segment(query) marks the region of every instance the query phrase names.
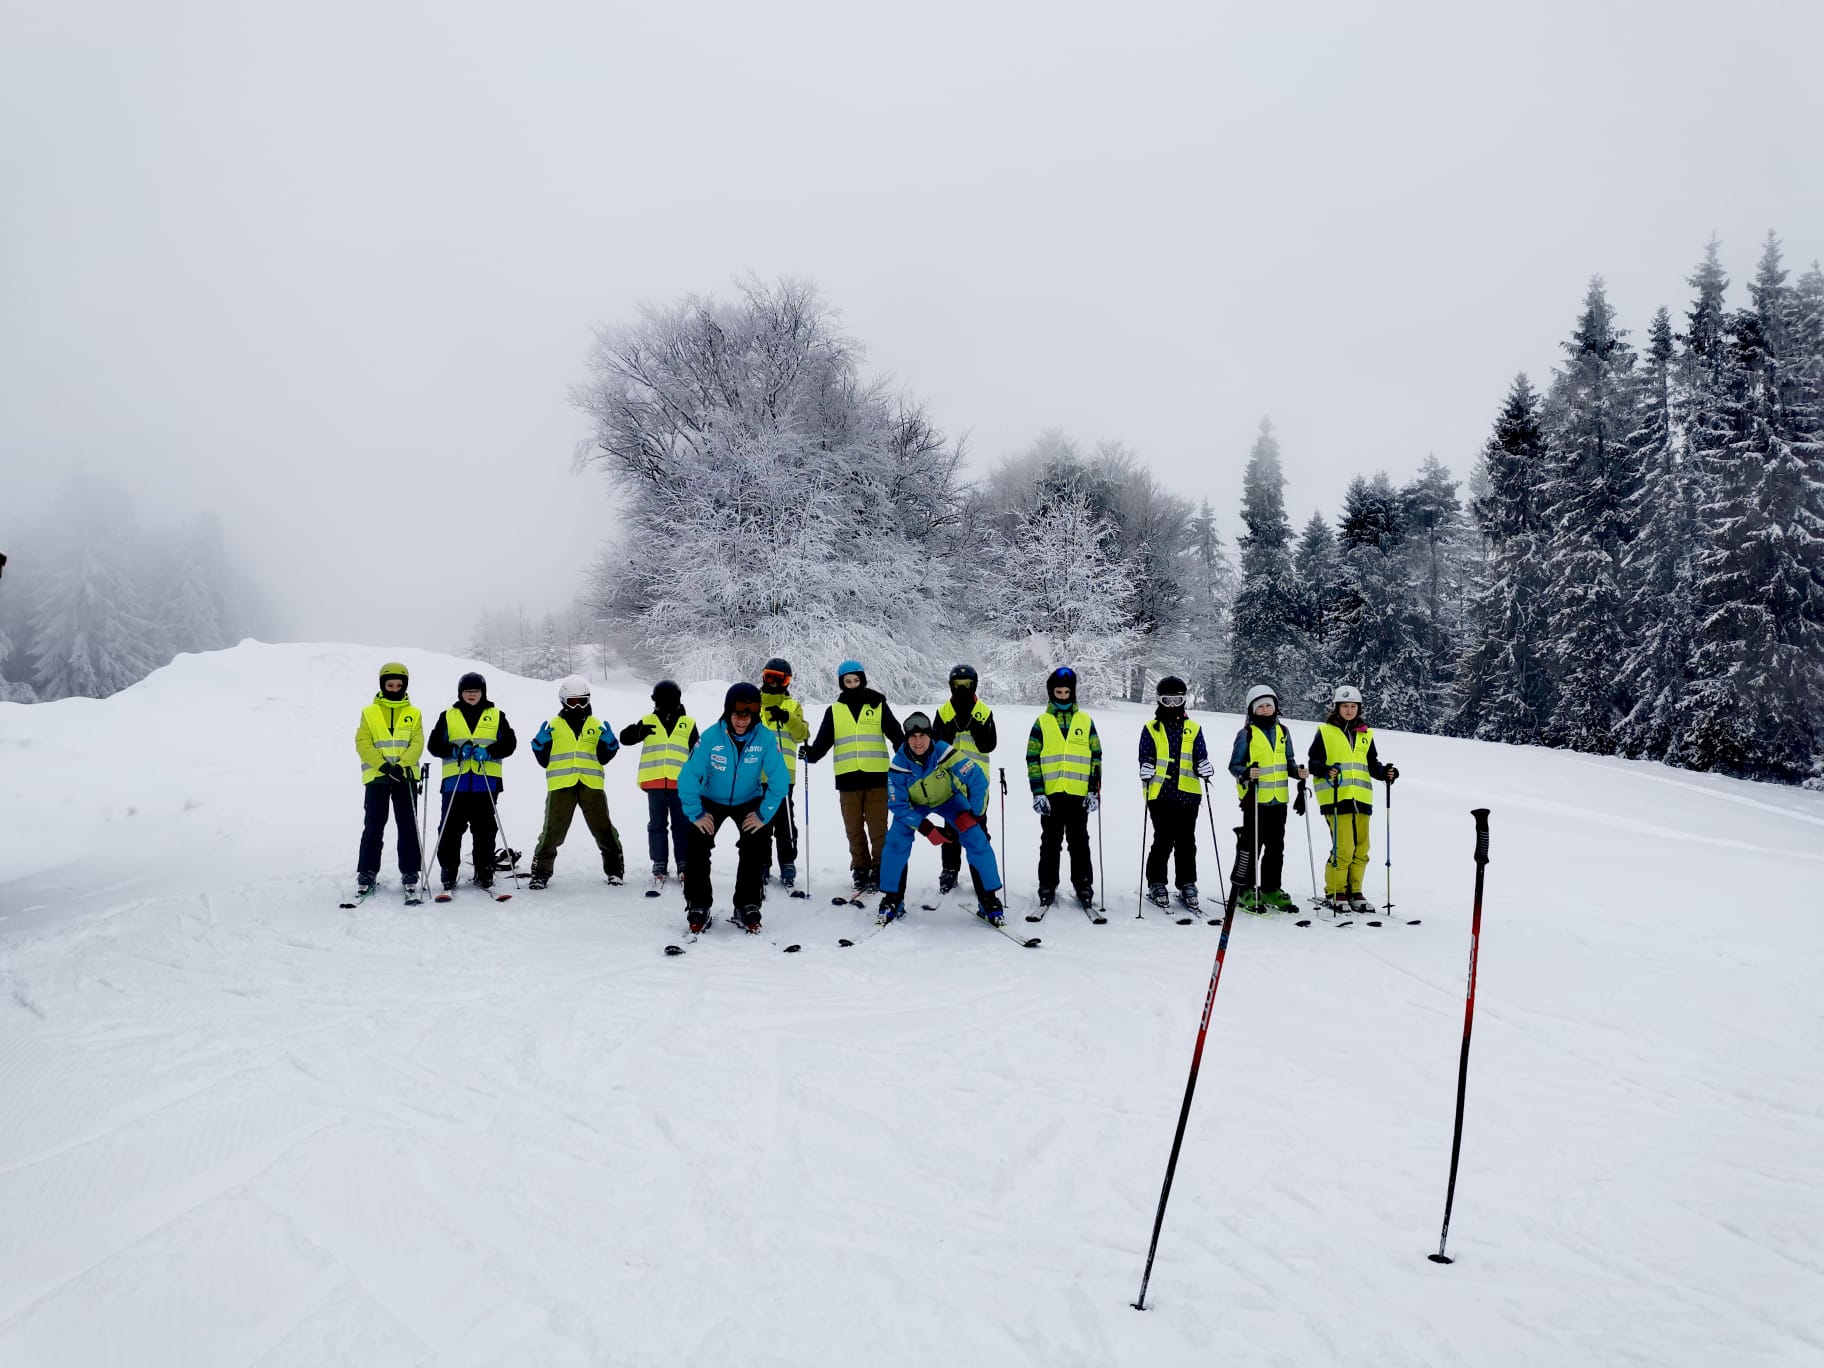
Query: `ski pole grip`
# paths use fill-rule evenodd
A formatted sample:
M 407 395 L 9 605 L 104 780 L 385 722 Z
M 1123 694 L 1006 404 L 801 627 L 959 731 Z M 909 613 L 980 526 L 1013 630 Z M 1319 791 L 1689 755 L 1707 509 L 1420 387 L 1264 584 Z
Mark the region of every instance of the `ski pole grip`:
M 1489 858 L 1489 829 L 1488 822 L 1490 810 L 1486 808 L 1478 808 L 1471 811 L 1476 827 L 1476 839 L 1475 862 L 1479 865 L 1485 865 Z
M 1253 852 L 1241 839 L 1246 831 L 1244 827 L 1233 828 L 1238 844 L 1238 850 L 1234 869 L 1231 875 L 1231 883 L 1237 887 L 1245 887 L 1251 884 L 1253 880 L 1252 870 Z

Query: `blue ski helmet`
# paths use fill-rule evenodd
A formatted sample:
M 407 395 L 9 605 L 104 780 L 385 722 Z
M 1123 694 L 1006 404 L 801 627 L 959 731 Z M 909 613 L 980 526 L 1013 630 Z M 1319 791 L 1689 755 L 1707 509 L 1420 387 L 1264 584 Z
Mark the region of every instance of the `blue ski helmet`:
M 856 660 L 850 659 L 840 663 L 836 673 L 839 688 L 844 677 L 850 674 L 855 674 L 861 677 L 863 686 L 866 686 L 866 673 L 863 664 Z

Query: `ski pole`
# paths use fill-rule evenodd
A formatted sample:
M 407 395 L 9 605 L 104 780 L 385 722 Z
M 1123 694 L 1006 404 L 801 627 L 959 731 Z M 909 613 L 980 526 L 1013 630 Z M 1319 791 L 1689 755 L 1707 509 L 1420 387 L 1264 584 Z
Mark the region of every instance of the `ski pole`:
M 1006 840 L 1006 821 L 1005 812 L 1008 789 L 1007 780 L 1004 767 L 999 767 L 999 784 L 1001 829 L 1003 840 Z
M 805 814 L 804 822 L 805 897 L 809 898 L 812 893 L 811 828 L 811 786 L 808 780 L 808 771 L 806 775 L 807 780 L 804 803 Z
M 1137 1309 L 1146 1310 L 1145 1299 L 1169 1196 L 1192 1103 L 1210 1018 L 1229 941 L 1239 892 L 1250 876 L 1242 866 L 1247 863 L 1248 850 L 1239 844 L 1244 830 L 1238 827 L 1234 830 L 1238 841 L 1237 867 L 1226 897 L 1223 922 L 1178 1122 L 1168 1162 L 1138 1298 L 1132 1305 Z
M 1479 808 L 1471 811 L 1476 827 L 1475 865 L 1476 870 L 1465 1018 L 1460 1058 L 1451 1159 L 1439 1251 L 1427 1257 L 1435 1263 L 1448 1264 L 1454 1261 L 1445 1253 L 1458 1170 L 1473 1016 L 1484 877 L 1489 845 L 1489 809 Z
M 1097 823 L 1097 865 L 1098 881 L 1101 886 L 1099 913 L 1106 918 L 1106 883 L 1105 864 L 1103 856 L 1103 827 L 1100 801 L 1098 796 L 1096 811 Z
M 1314 908 L 1320 905 L 1315 877 L 1314 850 L 1309 824 L 1309 816 L 1306 785 L 1302 778 L 1299 784 L 1299 796 L 1304 807 L 1303 818 L 1307 837 L 1308 857 L 1308 867 L 1313 891 L 1311 901 Z
M 1328 821 L 1331 838 L 1331 847 L 1327 870 L 1334 870 L 1337 866 L 1339 849 L 1338 824 L 1341 816 L 1338 796 L 1339 780 L 1334 772 L 1330 777 L 1332 789 L 1332 809 Z M 1327 883 L 1331 880 L 1327 872 Z M 1337 909 L 1333 906 L 1331 910 L 1335 913 Z M 1328 888 L 1325 895 L 1329 896 Z
M 1249 781 L 1249 805 L 1253 835 L 1251 846 L 1251 862 L 1253 870 L 1253 891 L 1254 897 L 1252 909 L 1256 913 L 1260 912 L 1259 861 L 1261 834 L 1260 807 L 1258 796 L 1258 778 Z
M 1393 784 L 1389 779 L 1386 784 L 1385 839 L 1385 875 L 1386 881 L 1383 907 L 1383 911 L 1390 911 L 1393 906 L 1391 898 L 1391 795 Z
M 1212 843 L 1218 870 L 1218 887 L 1222 885 L 1225 880 L 1220 851 L 1220 844 L 1214 821 L 1213 798 L 1205 807 L 1212 835 Z
M 1143 821 L 1140 850 L 1141 873 L 1139 890 L 1137 894 L 1137 906 L 1136 919 L 1143 919 L 1143 910 L 1146 885 L 1146 838 L 1148 823 L 1150 816 L 1150 806 L 1145 799 L 1146 784 L 1142 780 L 1143 812 Z
M 492 785 L 488 784 L 486 774 L 482 776 L 484 790 L 488 796 L 495 823 L 495 828 L 501 843 L 508 850 L 513 849 L 500 820 L 497 803 Z M 509 867 L 516 892 L 520 891 L 520 876 L 517 867 L 517 860 L 513 860 Z M 452 802 L 456 796 L 452 793 Z
M 428 763 L 420 763 L 416 791 L 418 814 L 418 821 L 414 834 L 417 840 L 420 859 L 420 890 L 427 881 L 425 875 L 424 841 L 428 812 L 428 779 L 430 767 Z

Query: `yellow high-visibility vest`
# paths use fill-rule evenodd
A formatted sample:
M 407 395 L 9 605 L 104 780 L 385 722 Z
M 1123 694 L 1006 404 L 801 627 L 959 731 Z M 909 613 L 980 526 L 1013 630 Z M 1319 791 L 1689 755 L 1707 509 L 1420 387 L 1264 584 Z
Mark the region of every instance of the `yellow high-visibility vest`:
M 363 755 L 361 760 L 362 780 L 364 785 L 381 778 L 380 765 L 385 763 L 414 764 L 418 756 L 412 749 L 414 738 L 422 745 L 422 716 L 414 706 L 408 703 L 384 703 L 377 699 L 363 709 L 363 718 L 371 744 L 378 753 L 378 761 L 372 762 Z
M 834 772 L 838 776 L 853 772 L 886 774 L 890 766 L 891 752 L 881 724 L 882 708 L 878 703 L 862 707 L 859 719 L 845 703 L 832 704 Z
M 1248 728 L 1250 740 L 1249 763 L 1259 768 L 1260 775 L 1257 781 L 1256 797 L 1258 805 L 1284 804 L 1290 801 L 1290 787 L 1287 752 L 1287 731 L 1276 720 L 1272 729 L 1273 740 L 1269 742 L 1265 733 L 1250 722 Z M 1246 798 L 1248 782 L 1237 780 L 1237 798 Z
M 453 749 L 459 749 L 462 742 L 471 741 L 490 747 L 499 738 L 500 709 L 490 706 L 481 713 L 473 730 L 469 728 L 466 719 L 457 707 L 452 706 L 445 713 L 446 730 Z M 444 780 L 452 779 L 462 773 L 477 773 L 497 779 L 502 775 L 501 762 L 494 758 L 482 763 L 474 760 L 460 761 L 453 756 L 444 760 L 441 773 Z
M 653 729 L 642 745 L 637 781 L 641 788 L 663 787 L 674 788 L 682 768 L 689 756 L 689 737 L 696 724 L 690 716 L 682 715 L 669 734 L 655 712 L 642 718 L 643 723 Z
M 1373 798 L 1372 782 L 1366 759 L 1374 736 L 1371 728 L 1364 728 L 1356 734 L 1353 743 L 1347 734 L 1333 724 L 1325 723 L 1318 728 L 1325 747 L 1326 765 L 1340 767 L 1341 775 L 1333 794 L 1327 781 L 1319 786 L 1320 803 L 1326 799 L 1332 804 L 1353 800 L 1372 804 Z
M 601 719 L 592 715 L 587 720 L 579 736 L 561 716 L 549 719 L 552 741 L 546 773 L 548 790 L 555 790 L 578 784 L 597 790 L 605 788 L 604 767 L 596 754 L 602 731 Z
M 1176 784 L 1180 791 L 1195 794 L 1201 794 L 1202 784 L 1195 772 L 1194 755 L 1195 740 L 1200 731 L 1198 724 L 1186 718 L 1182 727 Z M 1157 798 L 1162 791 L 1164 782 L 1163 776 L 1168 760 L 1167 754 L 1169 737 L 1163 724 L 1156 718 L 1146 725 L 1153 738 L 1155 755 L 1155 778 L 1149 782 L 1146 796 L 1149 801 Z
M 1048 707 L 1040 716 L 1041 740 L 1040 767 L 1042 784 L 1046 794 L 1060 793 L 1083 796 L 1088 794 L 1092 769 L 1092 753 L 1088 742 L 1092 719 L 1080 709 L 1073 712 L 1068 733 L 1062 730 L 1053 711 Z

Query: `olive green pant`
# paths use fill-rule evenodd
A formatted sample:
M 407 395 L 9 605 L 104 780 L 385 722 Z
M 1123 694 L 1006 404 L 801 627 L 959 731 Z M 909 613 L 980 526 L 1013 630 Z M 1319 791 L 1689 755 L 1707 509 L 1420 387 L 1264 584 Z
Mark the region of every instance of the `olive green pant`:
M 840 792 L 840 804 L 851 854 L 851 869 L 857 884 L 878 878 L 889 818 L 888 791 L 883 787 Z
M 553 869 L 557 850 L 563 843 L 575 814 L 580 809 L 601 853 L 604 874 L 615 879 L 624 878 L 624 858 L 620 838 L 611 821 L 604 791 L 578 783 L 548 792 L 544 824 L 532 861 L 532 878 L 549 880 Z

